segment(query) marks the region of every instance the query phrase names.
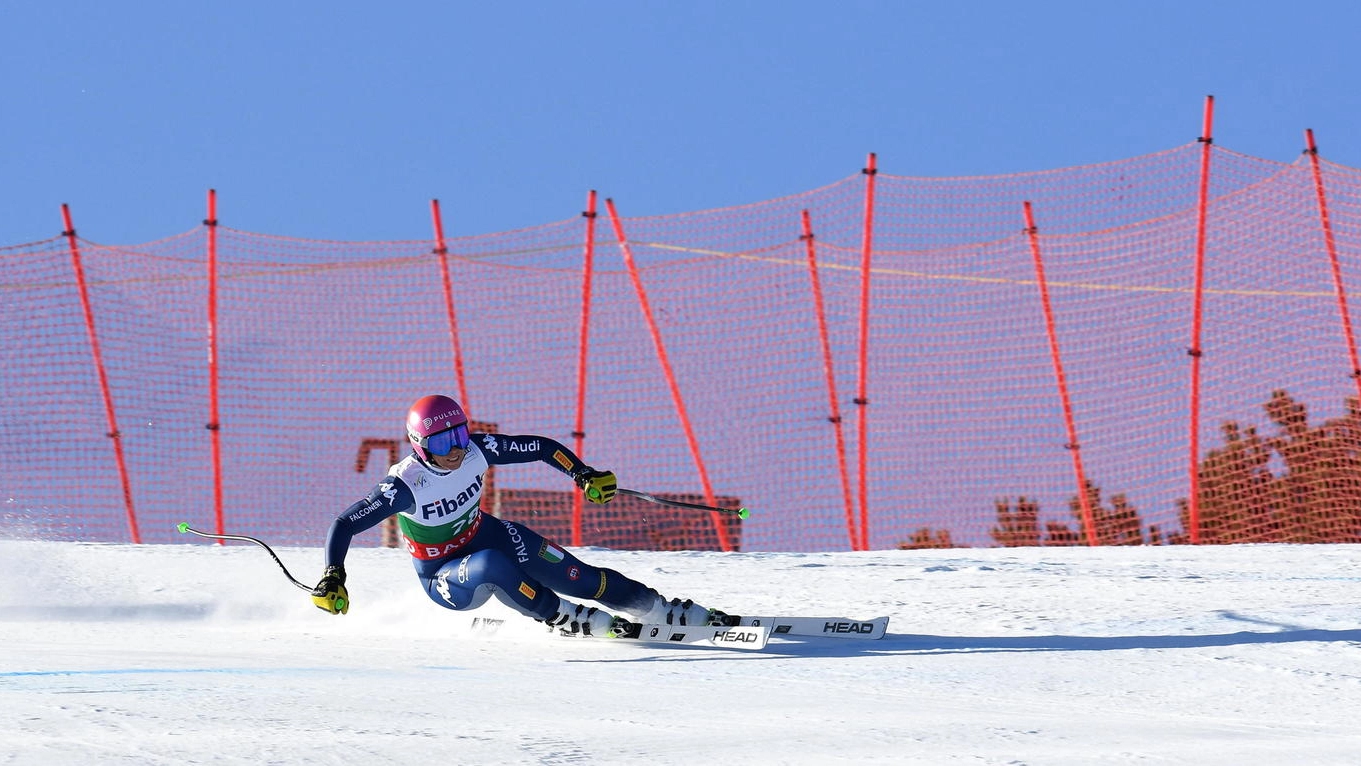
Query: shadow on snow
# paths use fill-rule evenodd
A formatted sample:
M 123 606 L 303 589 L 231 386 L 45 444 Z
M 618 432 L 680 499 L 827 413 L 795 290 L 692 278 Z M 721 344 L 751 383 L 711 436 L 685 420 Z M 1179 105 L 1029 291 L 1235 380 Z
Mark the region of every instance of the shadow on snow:
M 690 660 L 768 659 L 798 657 L 811 658 L 900 655 L 923 655 L 1016 652 L 1067 652 L 1187 649 L 1267 644 L 1347 642 L 1361 644 L 1361 629 L 1316 629 L 1277 625 L 1277 630 L 1203 634 L 1095 636 L 1060 635 L 996 636 L 949 636 L 890 633 L 877 640 L 788 637 L 773 639 L 763 652 L 747 652 L 701 647 L 676 646 L 663 649 L 669 660 Z M 1238 621 L 1269 625 L 1274 623 L 1222 611 L 1220 616 Z M 616 657 L 578 661 L 653 661 L 660 659 L 654 652 L 645 657 L 623 659 Z

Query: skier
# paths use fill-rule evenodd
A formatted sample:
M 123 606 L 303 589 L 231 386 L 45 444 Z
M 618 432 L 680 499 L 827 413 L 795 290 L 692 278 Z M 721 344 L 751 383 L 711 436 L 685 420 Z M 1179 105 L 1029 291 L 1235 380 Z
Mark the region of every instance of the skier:
M 474 609 L 493 596 L 515 610 L 568 634 L 614 637 L 628 628 L 629 619 L 562 598 L 588 599 L 635 618 L 632 622 L 701 625 L 721 625 L 726 614 L 678 599 L 666 600 L 655 590 L 612 569 L 593 567 L 527 527 L 483 513 L 479 506 L 488 466 L 540 461 L 570 475 L 591 502 L 608 503 L 617 492 L 616 474 L 591 468 L 561 443 L 543 436 L 469 433 L 467 415 L 453 398 L 433 394 L 417 400 L 409 410 L 405 426 L 414 453 L 390 467 L 386 476 L 361 500 L 350 506 L 331 523 L 326 542 L 324 574 L 311 594 L 315 605 L 332 614 L 346 614 L 349 607 L 344 561 L 353 537 L 394 514 L 424 590 L 438 605 L 455 610 Z

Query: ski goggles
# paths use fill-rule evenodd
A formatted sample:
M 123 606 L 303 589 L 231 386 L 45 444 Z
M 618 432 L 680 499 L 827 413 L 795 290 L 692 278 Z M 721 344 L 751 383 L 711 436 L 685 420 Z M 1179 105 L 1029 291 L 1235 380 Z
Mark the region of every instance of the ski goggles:
M 446 456 L 455 449 L 466 450 L 470 443 L 470 436 L 467 423 L 435 433 L 419 441 L 420 445 L 434 455 L 439 456 Z

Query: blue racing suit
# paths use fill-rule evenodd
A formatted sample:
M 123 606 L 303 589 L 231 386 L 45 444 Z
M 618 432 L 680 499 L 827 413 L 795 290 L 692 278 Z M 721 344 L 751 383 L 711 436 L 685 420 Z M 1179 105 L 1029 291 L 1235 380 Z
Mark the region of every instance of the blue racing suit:
M 561 443 L 543 436 L 473 433 L 466 456 L 457 470 L 441 471 L 419 460 L 414 454 L 391 466 L 386 476 L 361 500 L 350 506 L 331 523 L 325 549 L 326 566 L 342 566 L 353 537 L 394 515 L 425 591 L 438 605 L 457 610 L 475 609 L 493 595 L 518 612 L 543 621 L 556 615 L 560 595 L 597 601 L 613 611 L 643 612 L 657 599 L 656 591 L 611 569 L 592 567 L 526 526 L 494 517 L 479 508 L 488 466 L 541 461 L 575 478 L 591 469 Z

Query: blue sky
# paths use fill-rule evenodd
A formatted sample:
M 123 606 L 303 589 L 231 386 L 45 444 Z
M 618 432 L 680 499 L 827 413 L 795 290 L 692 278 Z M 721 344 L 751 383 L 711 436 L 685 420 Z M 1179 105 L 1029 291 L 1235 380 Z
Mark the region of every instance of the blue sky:
M 872 150 L 883 173 L 919 176 L 989 175 L 1111 161 L 1178 146 L 1199 136 L 1205 95 L 1216 96 L 1215 143 L 1236 151 L 1289 162 L 1303 149 L 1305 128 L 1313 128 L 1326 159 L 1361 167 L 1361 47 L 1355 43 L 1361 12 L 1355 3 L 1181 2 L 868 2 L 864 0 L 515 2 L 295 3 L 247 0 L 213 3 L 8 0 L 0 5 L 0 99 L 5 115 L 0 153 L 0 246 L 45 239 L 61 231 L 60 204 L 70 203 L 81 236 L 105 244 L 136 244 L 193 229 L 203 220 L 206 189 L 217 188 L 222 224 L 259 233 L 332 240 L 422 239 L 430 236 L 429 199 L 440 198 L 448 236 L 504 231 L 576 217 L 592 188 L 615 199 L 623 216 L 656 215 L 750 203 L 816 188 L 858 172 Z

